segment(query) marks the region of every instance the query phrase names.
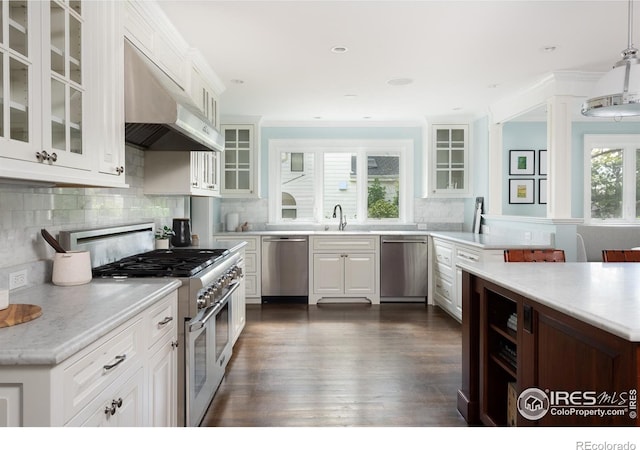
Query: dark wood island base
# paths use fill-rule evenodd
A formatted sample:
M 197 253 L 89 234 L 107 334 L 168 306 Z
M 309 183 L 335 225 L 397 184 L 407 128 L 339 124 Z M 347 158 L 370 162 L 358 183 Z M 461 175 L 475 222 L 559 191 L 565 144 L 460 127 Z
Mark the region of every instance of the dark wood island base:
M 482 277 L 463 271 L 462 280 L 463 307 L 462 334 L 462 385 L 457 394 L 457 409 L 469 424 L 481 424 L 490 426 L 639 426 L 637 396 L 639 384 L 640 345 L 636 342 L 631 342 L 503 287 Z

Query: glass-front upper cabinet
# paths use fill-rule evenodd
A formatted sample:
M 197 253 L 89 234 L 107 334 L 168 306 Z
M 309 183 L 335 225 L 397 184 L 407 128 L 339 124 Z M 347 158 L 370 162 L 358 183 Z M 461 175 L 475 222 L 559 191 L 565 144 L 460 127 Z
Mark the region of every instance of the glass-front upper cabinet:
M 82 3 L 78 1 L 54 1 L 50 1 L 44 15 L 49 26 L 49 52 L 43 58 L 49 74 L 48 84 L 50 88 L 48 100 L 49 119 L 44 121 L 44 147 L 50 149 L 50 153 L 58 155 L 61 164 L 73 167 L 82 166 L 86 158 L 81 158 L 85 155 L 83 122 L 85 89 L 83 47 L 84 25 Z
M 82 1 L 42 1 L 0 0 L 0 141 L 0 156 L 65 167 L 86 169 L 91 166 L 84 149 L 83 116 L 84 112 L 85 85 L 83 61 L 86 50 L 83 45 L 84 25 Z
M 0 38 L 0 138 L 5 141 L 4 150 L 10 156 L 19 156 L 19 152 L 24 150 L 34 139 L 33 107 L 32 103 L 35 95 L 33 79 L 34 65 L 34 56 L 30 50 L 32 46 L 32 25 L 36 20 L 33 9 L 37 9 L 37 4 L 26 1 L 12 1 L 2 0 L 0 4 L 0 28 L 2 32 Z
M 469 194 L 468 134 L 468 125 L 432 125 L 432 167 L 430 181 L 430 194 L 461 195 Z
M 223 155 L 223 172 L 222 195 L 234 194 L 246 196 L 254 196 L 256 188 L 254 179 L 256 169 L 255 165 L 254 144 L 254 129 L 253 125 L 224 125 L 221 127 L 225 140 L 225 149 Z

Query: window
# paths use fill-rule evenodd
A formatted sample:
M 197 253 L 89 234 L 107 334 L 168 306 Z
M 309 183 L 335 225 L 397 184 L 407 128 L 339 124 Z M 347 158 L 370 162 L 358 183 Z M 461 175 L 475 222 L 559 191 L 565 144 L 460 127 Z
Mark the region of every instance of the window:
M 640 135 L 586 135 L 585 140 L 585 198 L 584 215 L 586 220 L 592 222 L 636 222 L 640 217 Z
M 413 141 L 398 140 L 364 141 L 270 140 L 269 145 L 270 159 L 270 218 L 270 222 L 335 223 L 333 216 L 334 207 L 339 204 L 349 224 L 361 224 L 385 222 L 404 223 L 412 221 L 413 183 L 412 171 Z M 301 167 L 305 170 L 301 172 L 292 169 Z

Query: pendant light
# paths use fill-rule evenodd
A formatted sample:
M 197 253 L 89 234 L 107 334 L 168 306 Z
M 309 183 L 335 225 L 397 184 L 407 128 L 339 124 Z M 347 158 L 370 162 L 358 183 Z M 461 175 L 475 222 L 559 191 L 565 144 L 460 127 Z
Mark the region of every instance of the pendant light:
M 584 103 L 581 111 L 583 115 L 593 117 L 613 117 L 640 116 L 640 62 L 637 49 L 633 47 L 632 37 L 633 27 L 633 9 L 632 0 L 629 0 L 628 27 L 628 48 L 622 52 L 622 59 L 615 64 L 612 70 L 603 76 L 597 83 L 594 91 L 595 95 Z

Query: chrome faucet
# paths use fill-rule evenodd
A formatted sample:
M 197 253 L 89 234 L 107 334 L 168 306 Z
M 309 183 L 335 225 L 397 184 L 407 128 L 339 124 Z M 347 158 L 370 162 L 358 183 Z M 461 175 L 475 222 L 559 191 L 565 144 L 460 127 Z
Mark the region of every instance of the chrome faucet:
M 340 219 L 338 229 L 340 231 L 344 231 L 344 228 L 345 230 L 347 223 L 345 219 L 344 221 L 342 208 L 340 204 L 336 204 L 334 207 L 333 214 L 333 218 L 336 218 L 336 209 L 338 209 L 339 207 Z

